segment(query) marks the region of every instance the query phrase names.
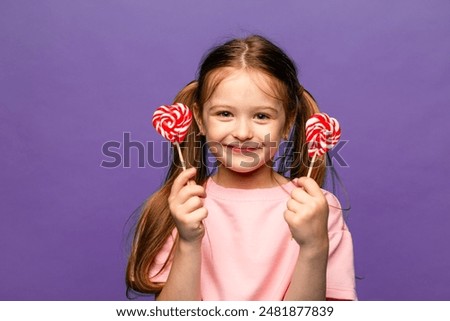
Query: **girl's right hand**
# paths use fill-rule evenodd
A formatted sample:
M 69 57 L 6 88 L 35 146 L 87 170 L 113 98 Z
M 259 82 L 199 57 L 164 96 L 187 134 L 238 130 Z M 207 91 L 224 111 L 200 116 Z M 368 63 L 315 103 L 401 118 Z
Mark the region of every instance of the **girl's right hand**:
M 174 180 L 168 200 L 170 210 L 176 225 L 180 239 L 187 242 L 192 243 L 201 241 L 205 233 L 205 230 L 202 222 L 207 216 L 207 210 L 203 205 L 203 199 L 206 195 L 204 187 L 196 184 L 188 184 L 189 180 L 195 177 L 196 172 L 196 168 L 190 168 L 180 173 L 181 174 Z

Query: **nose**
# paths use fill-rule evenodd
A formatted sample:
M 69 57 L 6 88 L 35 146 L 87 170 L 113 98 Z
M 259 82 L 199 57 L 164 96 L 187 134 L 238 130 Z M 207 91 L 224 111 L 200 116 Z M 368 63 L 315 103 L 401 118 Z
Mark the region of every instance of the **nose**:
M 234 138 L 238 139 L 240 141 L 245 141 L 252 138 L 253 137 L 253 133 L 252 126 L 247 120 L 242 119 L 238 121 L 237 121 L 234 128 L 233 133 L 232 133 Z

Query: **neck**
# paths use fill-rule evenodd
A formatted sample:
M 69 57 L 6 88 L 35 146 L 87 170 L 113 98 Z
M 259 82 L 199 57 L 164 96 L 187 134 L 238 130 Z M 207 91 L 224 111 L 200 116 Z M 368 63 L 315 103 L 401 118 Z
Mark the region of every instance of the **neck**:
M 233 171 L 221 165 L 218 169 L 217 173 L 213 176 L 213 180 L 219 185 L 229 188 L 249 189 L 260 188 L 267 188 L 277 186 L 284 184 L 288 182 L 288 180 L 282 176 L 272 170 L 272 168 L 267 166 L 263 166 L 252 172 L 241 173 Z

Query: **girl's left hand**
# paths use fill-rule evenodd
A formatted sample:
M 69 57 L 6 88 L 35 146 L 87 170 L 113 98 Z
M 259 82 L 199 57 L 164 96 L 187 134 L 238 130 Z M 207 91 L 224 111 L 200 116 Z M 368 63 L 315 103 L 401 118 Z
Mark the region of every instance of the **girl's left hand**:
M 327 201 L 321 189 L 314 179 L 305 177 L 292 180 L 297 187 L 291 192 L 291 197 L 287 203 L 287 209 L 284 214 L 284 217 L 289 226 L 293 237 L 302 249 L 321 250 L 328 249 L 328 215 L 329 209 Z

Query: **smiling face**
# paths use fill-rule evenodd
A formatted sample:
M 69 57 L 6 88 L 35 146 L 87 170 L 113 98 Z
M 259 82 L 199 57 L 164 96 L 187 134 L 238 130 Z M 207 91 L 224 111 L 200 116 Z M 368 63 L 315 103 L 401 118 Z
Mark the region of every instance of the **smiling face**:
M 198 120 L 199 125 L 205 136 L 212 153 L 221 164 L 219 168 L 219 173 L 224 174 L 229 170 L 235 173 L 272 172 L 272 167 L 263 165 L 269 164 L 276 152 L 283 135 L 287 130 L 285 111 L 281 100 L 276 98 L 274 93 L 271 78 L 258 71 L 250 71 L 243 69 L 228 69 L 226 78 L 222 79 L 204 105 L 201 115 Z

